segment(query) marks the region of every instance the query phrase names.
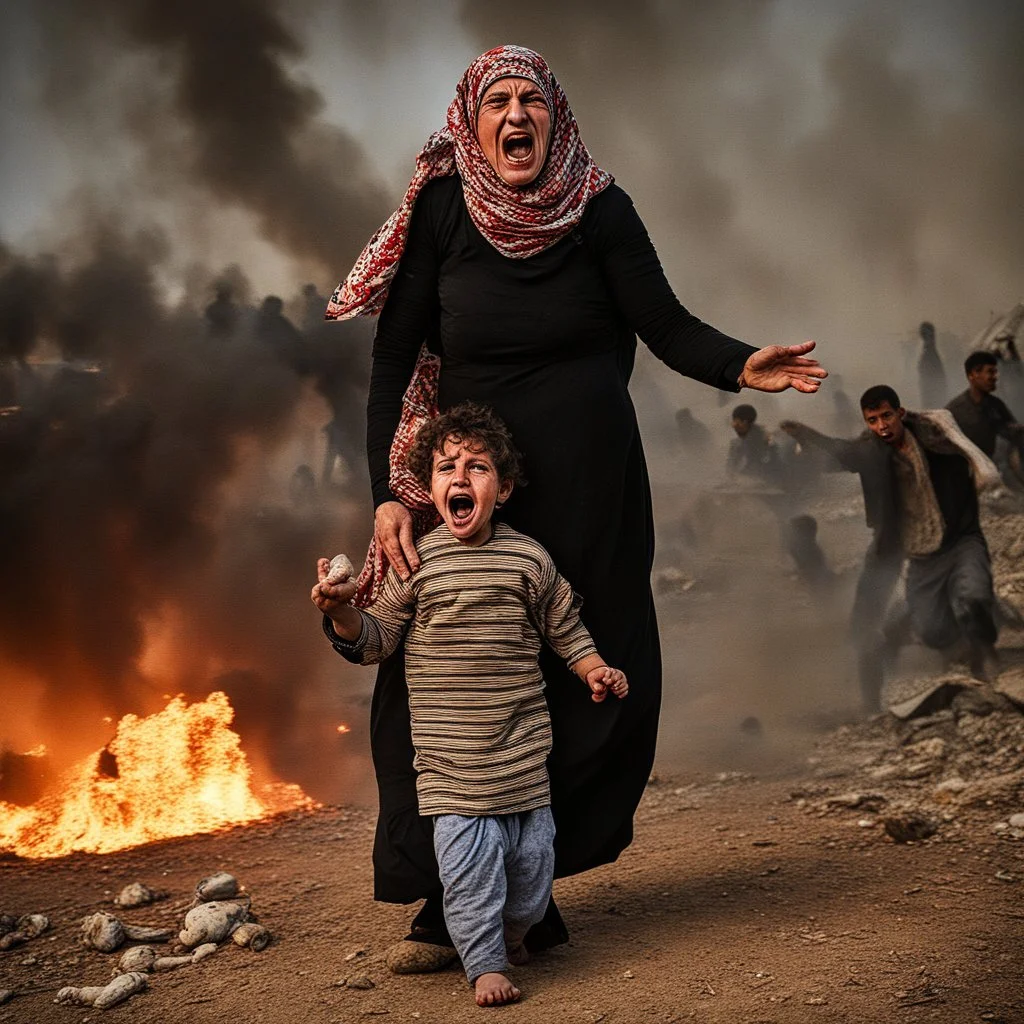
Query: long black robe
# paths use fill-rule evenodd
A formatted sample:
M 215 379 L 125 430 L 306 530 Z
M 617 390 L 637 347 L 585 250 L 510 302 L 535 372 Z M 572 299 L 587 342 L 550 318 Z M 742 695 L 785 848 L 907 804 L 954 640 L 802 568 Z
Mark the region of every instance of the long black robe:
M 627 195 L 614 184 L 590 201 L 577 230 L 537 256 L 515 261 L 500 254 L 479 233 L 468 215 L 457 176 L 429 183 L 415 205 L 409 239 L 376 332 L 368 409 L 368 449 L 375 506 L 393 498 L 388 488 L 388 452 L 420 345 L 429 336 L 443 357 L 438 399 L 442 410 L 467 399 L 489 404 L 506 423 L 524 456 L 529 485 L 516 490 L 501 515 L 512 527 L 539 540 L 583 599 L 582 616 L 606 662 L 625 671 L 631 685 L 628 698 L 595 704 L 580 681 L 548 650 L 541 658 L 554 731 L 550 769 L 556 829 L 556 875 L 565 876 L 614 860 L 632 839 L 632 817 L 653 764 L 661 694 L 660 648 L 650 584 L 654 539 L 649 482 L 634 410 L 627 389 L 638 335 L 673 370 L 731 391 L 752 348 L 709 327 L 681 306 L 667 282 L 646 230 Z M 371 743 L 381 805 L 374 851 L 376 899 L 407 903 L 439 891 L 430 820 L 417 816 L 407 698 L 400 652 L 380 668 L 371 711 Z

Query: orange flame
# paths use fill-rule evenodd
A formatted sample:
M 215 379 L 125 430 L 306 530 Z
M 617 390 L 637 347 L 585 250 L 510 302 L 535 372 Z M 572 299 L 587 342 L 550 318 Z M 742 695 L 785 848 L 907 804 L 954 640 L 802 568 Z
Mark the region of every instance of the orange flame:
M 350 726 L 345 723 L 340 723 L 337 727 L 336 731 L 340 734 L 344 734 L 350 732 Z
M 215 691 L 206 700 L 189 705 L 180 697 L 173 698 L 164 710 L 143 718 L 130 714 L 121 719 L 108 749 L 117 759 L 117 778 L 108 777 L 99 771 L 100 750 L 69 769 L 51 794 L 27 809 L 0 802 L 0 847 L 25 857 L 42 858 L 62 856 L 75 851 L 105 853 L 161 839 L 209 831 L 258 819 L 283 810 L 315 806 L 298 786 L 277 783 L 264 788 L 262 800 L 254 793 L 251 769 L 237 734 L 228 727 L 235 716 L 225 693 Z

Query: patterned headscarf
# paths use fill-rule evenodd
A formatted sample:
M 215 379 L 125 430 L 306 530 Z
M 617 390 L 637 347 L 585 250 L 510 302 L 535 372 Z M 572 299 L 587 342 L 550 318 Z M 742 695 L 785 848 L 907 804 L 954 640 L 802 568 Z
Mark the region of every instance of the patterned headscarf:
M 471 64 L 460 81 L 447 115 L 447 126 L 431 135 L 416 161 L 416 170 L 400 205 L 369 241 L 345 281 L 334 291 L 325 315 L 330 321 L 380 312 L 406 243 L 413 206 L 424 186 L 434 178 L 460 174 L 467 208 L 476 227 L 498 252 L 511 258 L 529 258 L 554 244 L 578 225 L 588 201 L 612 183 L 613 177 L 595 164 L 580 137 L 577 124 L 564 93 L 544 59 L 533 50 L 508 44 L 486 52 Z M 551 116 L 551 135 L 546 162 L 536 179 L 526 186 L 510 186 L 498 175 L 485 156 L 476 135 L 476 116 L 484 93 L 494 82 L 507 77 L 525 78 L 536 84 L 545 97 Z
M 482 235 L 504 256 L 519 259 L 537 255 L 572 231 L 582 218 L 587 202 L 613 182 L 612 176 L 597 167 L 583 143 L 565 95 L 543 58 L 532 50 L 508 44 L 486 52 L 472 63 L 461 80 L 447 114 L 447 126 L 431 135 L 416 161 L 416 170 L 399 207 L 369 241 L 344 282 L 333 293 L 324 318 L 335 321 L 381 312 L 406 244 L 413 206 L 424 186 L 434 178 L 459 174 L 469 215 Z M 510 186 L 498 175 L 485 156 L 476 135 L 476 116 L 484 93 L 495 82 L 508 76 L 529 79 L 542 91 L 550 113 L 551 131 L 547 158 L 537 178 L 526 186 Z M 400 422 L 391 446 L 389 484 L 392 494 L 412 511 L 414 537 L 419 537 L 441 522 L 428 491 L 409 473 L 404 460 L 421 425 L 437 414 L 438 359 L 423 346 L 403 402 Z M 374 538 L 359 578 L 354 604 L 363 608 L 373 603 L 389 566 L 387 557 Z

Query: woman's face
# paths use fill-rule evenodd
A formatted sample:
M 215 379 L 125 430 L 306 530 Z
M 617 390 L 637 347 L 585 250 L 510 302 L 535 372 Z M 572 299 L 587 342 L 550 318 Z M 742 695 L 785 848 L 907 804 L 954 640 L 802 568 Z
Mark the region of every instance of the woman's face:
M 500 177 L 511 186 L 525 186 L 534 181 L 543 167 L 547 155 L 551 126 L 550 112 L 540 87 L 528 79 L 511 77 L 500 79 L 487 88 L 481 100 L 476 125 L 477 138 L 488 161 Z

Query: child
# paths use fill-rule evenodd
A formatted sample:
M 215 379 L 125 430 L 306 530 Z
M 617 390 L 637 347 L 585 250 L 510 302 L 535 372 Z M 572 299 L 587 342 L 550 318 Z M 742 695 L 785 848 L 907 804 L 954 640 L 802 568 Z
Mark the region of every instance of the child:
M 544 639 L 591 689 L 593 701 L 603 701 L 609 690 L 621 699 L 629 689 L 623 673 L 604 664 L 579 617 L 579 601 L 540 544 L 491 518 L 522 480 L 521 461 L 505 425 L 487 408 L 466 402 L 423 426 L 407 459 L 410 470 L 429 489 L 443 523 L 416 543 L 421 566 L 405 583 L 391 568 L 376 601 L 364 612 L 350 605 L 355 583 L 328 584 L 329 560 L 320 558 L 312 600 L 325 615 L 325 628 L 337 651 L 350 660 L 368 664 L 384 659 L 406 638 L 405 659 L 420 815 L 434 817 L 434 844 L 443 886 L 445 921 L 481 1007 L 518 1000 L 520 993 L 505 974 L 509 964 L 526 962 L 523 940 L 529 927 L 541 919 L 551 896 L 554 830 L 545 760 L 551 748 L 551 728 L 537 659 Z

